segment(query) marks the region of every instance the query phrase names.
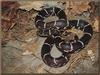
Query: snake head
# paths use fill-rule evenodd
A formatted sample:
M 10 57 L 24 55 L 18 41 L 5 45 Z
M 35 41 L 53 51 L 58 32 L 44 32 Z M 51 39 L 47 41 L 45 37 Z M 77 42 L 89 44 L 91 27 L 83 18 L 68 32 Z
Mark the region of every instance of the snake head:
M 49 30 L 51 30 L 51 34 L 54 36 L 60 36 L 61 35 L 61 31 L 56 27 L 53 27 Z

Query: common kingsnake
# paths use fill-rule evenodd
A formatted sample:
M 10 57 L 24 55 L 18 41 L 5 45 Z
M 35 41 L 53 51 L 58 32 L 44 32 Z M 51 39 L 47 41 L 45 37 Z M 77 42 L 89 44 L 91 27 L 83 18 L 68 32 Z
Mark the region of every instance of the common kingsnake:
M 39 12 L 35 19 L 35 24 L 38 30 L 38 32 L 37 32 L 39 36 L 46 37 L 47 37 L 47 38 L 44 43 L 42 47 L 41 54 L 41 56 L 45 64 L 49 65 L 48 66 L 56 68 L 61 67 L 65 65 L 66 65 L 69 60 L 70 56 L 70 54 L 76 52 L 74 51 L 78 51 L 85 47 L 86 43 L 87 45 L 88 43 L 91 38 L 93 34 L 92 26 L 87 22 L 81 19 L 75 20 L 68 20 L 66 17 L 66 15 L 63 10 L 57 7 L 48 7 L 50 8 L 45 8 L 40 11 Z M 81 38 L 75 39 L 70 42 L 65 42 L 67 41 L 63 40 L 61 35 L 65 30 L 70 29 L 73 27 L 75 27 L 75 28 L 84 32 L 84 34 Z M 56 58 L 52 57 L 50 53 L 54 44 L 55 44 L 57 48 L 62 54 L 60 57 Z M 56 16 L 59 18 L 57 21 L 47 22 L 49 23 L 44 22 L 44 19 L 50 16 Z

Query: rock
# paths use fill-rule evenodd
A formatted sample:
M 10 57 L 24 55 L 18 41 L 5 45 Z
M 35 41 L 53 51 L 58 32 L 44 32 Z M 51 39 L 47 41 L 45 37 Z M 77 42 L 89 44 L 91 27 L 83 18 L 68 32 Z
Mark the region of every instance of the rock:
M 31 10 L 33 8 L 36 10 L 41 10 L 41 6 L 42 7 L 44 2 L 42 1 L 26 1 L 28 2 L 24 1 L 19 1 L 19 4 L 22 6 L 18 7 L 22 9 Z
M 12 71 L 14 68 L 14 67 L 18 65 L 18 61 L 22 60 L 21 59 L 21 50 L 13 47 L 6 47 L 2 48 L 2 56 L 3 54 L 2 61 L 3 61 L 2 68 L 3 73 L 12 73 Z M 20 62 L 20 64 L 21 64 L 21 63 Z
M 26 38 L 29 39 L 29 37 L 34 36 L 32 35 L 36 36 L 36 30 L 33 18 L 35 18 L 31 15 L 35 12 L 29 12 L 26 10 L 22 9 L 18 9 L 17 13 L 16 22 L 17 22 L 16 26 L 13 26 L 15 27 L 11 30 L 12 32 L 12 37 L 14 37 L 20 40 L 25 41 Z M 31 32 L 31 30 L 32 30 L 32 31 Z
M 23 1 L 19 1 L 20 6 L 21 5 L 19 8 L 28 10 L 28 11 L 32 9 L 33 8 L 36 10 L 40 10 L 45 7 L 49 7 L 56 6 L 60 8 L 64 9 L 64 6 L 65 2 L 63 1 L 27 1 L 27 3 Z
M 97 68 L 94 68 L 91 61 L 89 60 L 82 60 L 78 66 L 77 66 L 75 71 L 73 72 L 76 73 L 97 73 Z

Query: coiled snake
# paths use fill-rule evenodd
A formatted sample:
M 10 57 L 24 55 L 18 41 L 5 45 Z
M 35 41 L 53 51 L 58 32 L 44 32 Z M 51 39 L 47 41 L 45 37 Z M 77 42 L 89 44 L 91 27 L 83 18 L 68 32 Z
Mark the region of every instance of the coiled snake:
M 41 54 L 41 56 L 45 64 L 49 65 L 48 66 L 56 68 L 61 67 L 65 65 L 66 65 L 69 60 L 70 56 L 71 53 L 75 53 L 74 52 L 79 50 L 85 47 L 86 43 L 87 45 L 88 43 L 91 38 L 93 34 L 92 26 L 87 22 L 81 19 L 75 20 L 68 20 L 66 16 L 66 15 L 63 10 L 57 7 L 51 7 L 49 8 L 45 8 L 40 11 L 39 12 L 35 19 L 35 24 L 38 30 L 38 35 L 43 37 L 47 37 L 47 38 L 44 43 L 42 47 Z M 64 40 L 63 40 L 61 35 L 65 30 L 70 29 L 73 27 L 75 27 L 75 28 L 84 32 L 84 34 L 81 38 L 75 39 L 69 42 L 67 42 Z M 50 53 L 54 44 L 55 44 L 57 48 L 61 53 L 62 51 L 62 55 L 61 56 L 56 58 L 52 57 Z M 44 22 L 44 19 L 50 16 L 56 16 L 59 18 L 57 21 L 47 22 L 49 23 Z

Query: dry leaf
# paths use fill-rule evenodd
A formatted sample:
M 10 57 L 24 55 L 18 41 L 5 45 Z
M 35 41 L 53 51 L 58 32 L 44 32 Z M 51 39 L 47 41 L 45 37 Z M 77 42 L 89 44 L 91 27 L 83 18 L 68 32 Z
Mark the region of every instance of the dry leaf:
M 43 64 L 41 64 L 37 66 L 36 69 L 37 73 L 46 73 L 46 72 L 43 67 Z
M 94 29 L 95 32 L 99 32 L 99 17 L 95 17 L 95 20 L 93 25 Z
M 83 2 L 85 1 L 71 1 L 70 4 L 69 8 L 72 8 L 70 10 L 70 14 L 73 15 L 81 14 L 82 12 L 86 11 L 91 7 L 88 5 L 89 1 Z
M 92 50 L 88 50 L 88 52 L 87 52 L 90 57 L 93 62 L 95 58 L 95 56 Z

